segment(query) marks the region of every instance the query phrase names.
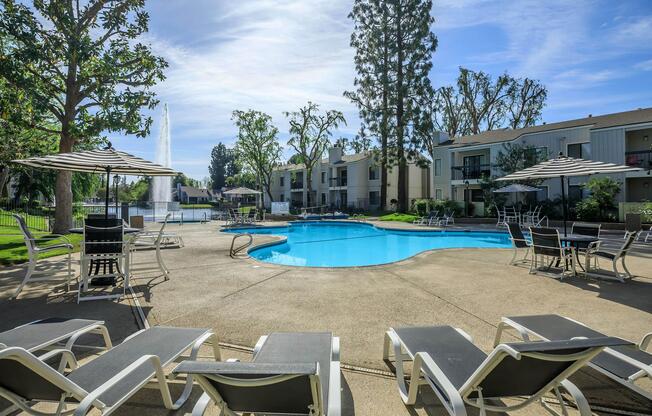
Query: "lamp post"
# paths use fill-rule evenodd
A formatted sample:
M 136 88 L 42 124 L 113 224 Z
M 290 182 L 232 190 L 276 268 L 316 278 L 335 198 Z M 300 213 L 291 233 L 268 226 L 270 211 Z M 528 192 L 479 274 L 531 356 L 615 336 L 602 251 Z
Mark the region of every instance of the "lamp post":
M 465 216 L 468 217 L 469 215 L 469 201 L 470 197 L 469 192 L 469 186 L 470 184 L 468 180 L 464 180 L 465 191 L 464 195 L 465 209 Z

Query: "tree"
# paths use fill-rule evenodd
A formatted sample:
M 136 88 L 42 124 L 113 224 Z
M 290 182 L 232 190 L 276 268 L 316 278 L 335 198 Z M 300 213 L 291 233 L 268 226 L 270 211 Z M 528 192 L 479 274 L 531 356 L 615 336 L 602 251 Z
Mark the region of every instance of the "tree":
M 355 63 L 358 76 L 356 80 L 357 91 L 345 93 L 359 107 L 362 118 L 371 132 L 380 136 L 381 146 L 381 175 L 386 175 L 386 167 L 398 165 L 398 209 L 404 212 L 408 210 L 407 189 L 407 163 L 409 158 L 414 156 L 419 146 L 413 133 L 414 123 L 419 121 L 419 108 L 424 99 L 432 95 L 432 88 L 428 77 L 432 64 L 431 58 L 437 46 L 437 39 L 430 29 L 434 21 L 431 15 L 432 0 L 360 0 L 355 2 L 351 17 L 355 21 L 351 44 L 356 49 Z M 386 201 L 386 176 L 381 176 L 381 204 Z
M 287 163 L 289 164 L 296 165 L 303 164 L 303 160 L 301 155 L 297 153 L 295 153 L 288 159 Z
M 0 77 L 30 99 L 30 101 L 56 123 L 53 127 L 36 124 L 34 128 L 59 136 L 58 152 L 71 152 L 75 145 L 99 136 L 103 132 L 123 131 L 141 137 L 148 135 L 152 119 L 141 114 L 141 108 L 154 108 L 157 103 L 154 92 L 149 89 L 164 78 L 163 71 L 167 64 L 163 59 L 154 55 L 149 47 L 136 41 L 148 28 L 149 15 L 144 11 L 144 0 L 125 0 L 121 1 L 97 0 L 76 1 L 34 0 L 30 7 L 13 0 L 0 0 L 0 36 L 9 39 L 15 47 L 3 50 L 0 56 Z M 57 201 L 54 232 L 65 233 L 72 226 L 72 207 L 71 172 L 60 171 L 57 175 L 55 195 Z
M 290 128 L 289 129 L 290 138 L 287 144 L 296 151 L 305 167 L 306 171 L 307 191 L 307 204 L 311 207 L 312 197 L 312 175 L 314 167 L 321 159 L 324 152 L 330 144 L 331 130 L 342 124 L 346 125 L 346 121 L 342 113 L 336 110 L 330 110 L 323 114 L 320 113 L 319 106 L 309 101 L 307 105 L 294 112 L 286 112 L 285 114 L 289 119 Z
M 354 61 L 357 74 L 354 83 L 356 91 L 347 91 L 343 94 L 357 105 L 362 123 L 361 130 L 367 130 L 378 139 L 380 150 L 377 154 L 381 169 L 380 209 L 385 210 L 387 199 L 387 175 L 389 159 L 388 147 L 389 139 L 392 129 L 392 114 L 389 103 L 392 85 L 392 72 L 390 56 L 391 29 L 390 25 L 389 8 L 385 3 L 378 0 L 355 0 L 352 10 L 348 17 L 354 21 L 354 30 L 351 36 L 350 44 L 356 51 Z
M 507 175 L 533 166 L 546 160 L 548 156 L 547 154 L 542 152 L 534 146 L 508 143 L 505 143 L 502 150 L 496 155 L 495 165 L 502 173 L 502 175 Z
M 211 156 L 211 161 L 209 167 L 210 178 L 213 189 L 220 189 L 225 186 L 227 177 L 232 176 L 236 173 L 236 169 L 234 165 L 234 160 L 235 158 L 232 150 L 227 148 L 223 143 L 219 143 L 212 149 Z
M 609 219 L 608 214 L 616 210 L 617 209 L 616 198 L 621 189 L 620 183 L 609 177 L 593 177 L 583 187 L 591 192 L 588 200 L 592 201 L 598 207 L 599 217 L 598 219 Z
M 490 75 L 482 71 L 475 71 L 460 67 L 456 87 L 446 86 L 439 88 L 429 102 L 425 102 L 421 105 L 427 108 L 434 126 L 437 130 L 447 132 L 450 137 L 458 137 L 506 127 L 514 129 L 531 126 L 541 119 L 542 110 L 547 98 L 547 89 L 539 81 L 528 78 L 515 78 L 506 73 L 502 74 L 494 81 Z
M 245 170 L 254 175 L 259 188 L 263 192 L 267 192 L 269 199 L 273 201 L 270 187 L 272 178 L 273 169 L 279 164 L 282 153 L 282 148 L 277 138 L 278 130 L 272 123 L 272 118 L 268 115 L 259 111 L 252 110 L 244 111 L 237 110 L 233 112 L 232 119 L 238 128 L 237 140 L 235 146 L 235 155 Z

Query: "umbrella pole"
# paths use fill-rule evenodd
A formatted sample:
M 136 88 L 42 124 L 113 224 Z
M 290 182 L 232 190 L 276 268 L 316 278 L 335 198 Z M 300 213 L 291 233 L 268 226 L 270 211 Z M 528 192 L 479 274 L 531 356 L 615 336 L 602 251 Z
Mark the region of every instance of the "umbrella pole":
M 561 184 L 561 189 L 562 203 L 563 221 L 564 235 L 566 238 L 567 234 L 567 211 L 566 200 L 565 189 L 564 176 L 560 176 Z
M 106 180 L 105 201 L 105 219 L 108 219 L 109 196 L 110 186 L 110 168 L 106 168 Z

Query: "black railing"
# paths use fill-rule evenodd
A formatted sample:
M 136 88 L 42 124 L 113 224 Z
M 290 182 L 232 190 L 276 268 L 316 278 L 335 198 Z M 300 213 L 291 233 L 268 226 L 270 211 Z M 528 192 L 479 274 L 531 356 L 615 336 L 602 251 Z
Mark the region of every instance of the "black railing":
M 487 177 L 491 176 L 492 164 L 479 164 L 477 165 L 455 166 L 451 167 L 451 176 L 452 180 L 458 180 L 479 179 L 483 177 Z
M 291 182 L 291 189 L 303 189 L 304 186 L 303 182 L 302 182 L 295 181 Z
M 631 151 L 625 153 L 625 161 L 628 166 L 636 167 L 648 170 L 652 169 L 652 150 L 644 150 L 642 151 Z
M 330 187 L 342 187 L 347 186 L 347 177 L 336 177 L 330 179 Z

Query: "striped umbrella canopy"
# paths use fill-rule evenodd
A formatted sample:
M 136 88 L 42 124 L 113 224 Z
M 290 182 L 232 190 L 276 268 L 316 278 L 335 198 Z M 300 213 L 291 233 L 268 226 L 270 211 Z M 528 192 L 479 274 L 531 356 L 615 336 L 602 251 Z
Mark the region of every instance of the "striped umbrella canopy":
M 497 189 L 492 192 L 497 193 L 511 193 L 532 192 L 537 192 L 541 190 L 538 188 L 522 184 L 511 184 L 498 189 Z
M 565 194 L 565 178 L 577 176 L 584 176 L 596 174 L 608 174 L 639 171 L 643 169 L 628 166 L 590 160 L 568 157 L 560 153 L 558 157 L 540 163 L 529 168 L 524 169 L 496 179 L 498 181 L 512 181 L 538 179 L 547 179 L 560 177 L 561 183 L 562 206 L 564 225 L 564 235 L 567 235 L 567 206 Z
M 144 176 L 175 176 L 179 173 L 171 169 L 145 160 L 127 153 L 112 149 L 110 142 L 106 148 L 87 151 L 62 153 L 11 161 L 15 163 L 35 168 L 50 169 L 75 172 L 94 173 L 101 173 L 107 175 L 105 206 L 105 215 L 108 219 L 108 208 L 110 173 L 117 174 Z

